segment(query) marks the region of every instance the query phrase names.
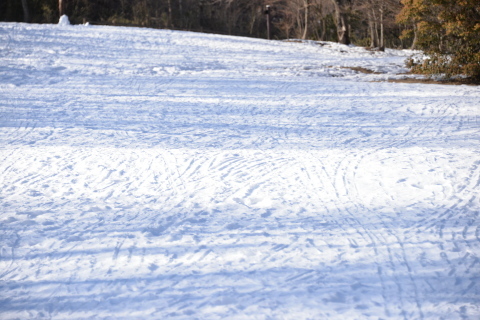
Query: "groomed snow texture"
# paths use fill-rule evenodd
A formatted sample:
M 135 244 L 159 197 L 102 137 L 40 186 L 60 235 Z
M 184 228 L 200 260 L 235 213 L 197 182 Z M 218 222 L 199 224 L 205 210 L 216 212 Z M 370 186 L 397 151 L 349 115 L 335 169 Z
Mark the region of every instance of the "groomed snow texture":
M 384 80 L 402 77 L 404 59 L 413 52 L 388 50 L 384 53 L 330 43 L 274 41 L 173 31 L 93 26 L 0 24 L 0 319 L 480 319 L 480 87 L 389 83 Z M 376 73 L 364 74 L 349 67 L 363 67 Z

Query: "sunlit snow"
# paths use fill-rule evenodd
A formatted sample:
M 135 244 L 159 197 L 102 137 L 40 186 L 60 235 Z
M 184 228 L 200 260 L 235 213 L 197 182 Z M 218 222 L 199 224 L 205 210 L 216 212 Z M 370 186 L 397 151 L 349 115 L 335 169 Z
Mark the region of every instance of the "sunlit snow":
M 405 77 L 404 60 L 413 52 L 394 50 L 378 52 L 326 42 L 275 41 L 173 31 L 112 27 L 0 23 L 0 319 L 480 319 L 480 87 L 390 83 L 385 80 Z M 351 67 L 360 67 L 376 73 L 364 74 Z

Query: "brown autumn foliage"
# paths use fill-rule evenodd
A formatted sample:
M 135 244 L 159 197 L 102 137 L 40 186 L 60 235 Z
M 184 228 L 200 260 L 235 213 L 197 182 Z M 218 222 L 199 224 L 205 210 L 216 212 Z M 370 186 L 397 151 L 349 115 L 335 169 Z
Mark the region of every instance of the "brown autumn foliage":
M 444 74 L 448 77 L 463 75 L 480 83 L 480 0 L 402 0 L 403 8 L 397 18 L 398 22 L 407 24 L 412 27 L 403 33 L 404 38 L 413 37 L 415 45 L 426 53 L 428 58 L 422 61 L 410 60 L 410 65 L 414 72 L 428 74 Z

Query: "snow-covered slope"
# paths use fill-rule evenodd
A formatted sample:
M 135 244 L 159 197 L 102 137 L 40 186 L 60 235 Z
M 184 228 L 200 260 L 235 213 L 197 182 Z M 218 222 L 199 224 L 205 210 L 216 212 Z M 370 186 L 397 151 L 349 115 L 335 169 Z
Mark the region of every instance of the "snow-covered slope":
M 191 33 L 128 28 L 13 24 L 0 23 L 0 319 L 464 319 L 480 318 L 480 88 L 474 87 L 373 82 L 397 77 L 409 52 L 389 50 L 383 54 L 330 43 L 285 42 Z M 364 75 L 346 67 L 363 67 L 380 73 Z

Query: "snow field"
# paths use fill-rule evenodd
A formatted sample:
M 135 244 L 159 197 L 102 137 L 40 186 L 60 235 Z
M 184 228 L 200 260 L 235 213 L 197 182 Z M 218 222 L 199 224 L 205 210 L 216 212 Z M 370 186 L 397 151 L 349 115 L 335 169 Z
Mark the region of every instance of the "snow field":
M 294 43 L 160 30 L 102 27 L 0 24 L 0 319 L 475 319 L 479 317 L 480 178 L 479 141 L 480 91 L 477 87 L 404 84 L 374 82 L 401 77 L 403 61 L 411 52 L 388 50 L 383 54 L 329 43 Z M 381 74 L 361 74 L 345 67 L 365 67 Z

